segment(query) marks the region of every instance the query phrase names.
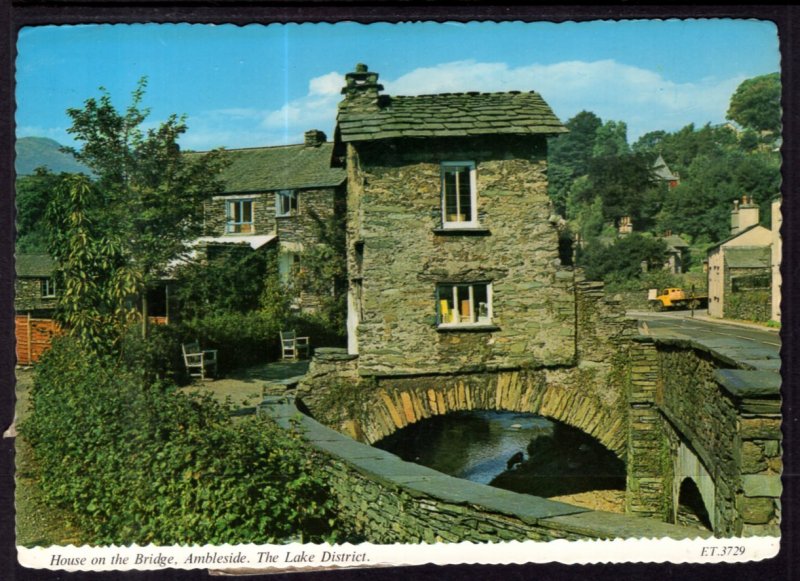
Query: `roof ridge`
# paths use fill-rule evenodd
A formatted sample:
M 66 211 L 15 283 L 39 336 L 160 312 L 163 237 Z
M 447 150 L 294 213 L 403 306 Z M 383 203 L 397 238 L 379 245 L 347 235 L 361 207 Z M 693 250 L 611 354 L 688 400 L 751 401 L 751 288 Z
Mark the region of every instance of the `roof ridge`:
M 271 150 L 283 148 L 300 147 L 304 148 L 306 147 L 304 143 L 298 143 L 294 144 L 268 145 L 262 146 L 258 146 L 235 148 L 228 148 L 222 147 L 216 149 L 221 149 L 224 153 L 242 151 L 265 150 Z M 317 149 L 320 147 L 327 145 L 333 145 L 333 141 L 326 141 L 314 147 L 309 147 L 309 149 Z M 213 150 L 198 151 L 196 150 L 191 150 L 184 153 L 197 153 L 199 154 L 212 152 Z
M 507 95 L 536 95 L 541 97 L 540 93 L 533 90 L 528 91 L 518 90 L 509 90 L 505 91 L 488 91 L 484 92 L 478 91 L 458 91 L 438 93 L 426 93 L 418 95 L 384 95 L 385 97 L 389 97 L 390 99 L 401 98 L 416 98 L 431 97 L 454 96 L 484 96 Z

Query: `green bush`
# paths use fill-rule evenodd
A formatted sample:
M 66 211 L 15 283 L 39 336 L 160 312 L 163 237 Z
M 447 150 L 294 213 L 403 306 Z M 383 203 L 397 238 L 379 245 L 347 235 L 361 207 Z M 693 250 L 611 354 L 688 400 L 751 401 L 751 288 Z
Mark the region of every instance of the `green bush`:
M 298 433 L 282 431 L 270 420 L 252 415 L 232 422 L 227 409 L 209 396 L 183 393 L 167 382 L 146 383 L 143 373 L 131 371 L 122 359 L 88 354 L 71 338 L 58 339 L 38 365 L 32 395 L 33 413 L 20 429 L 33 447 L 40 468 L 41 487 L 49 500 L 72 511 L 89 544 L 275 543 L 300 534 L 306 542 L 333 540 L 333 505 L 325 479 L 313 469 L 314 454 L 304 447 Z
M 208 316 L 187 321 L 181 322 L 179 333 L 183 341 L 199 340 L 203 349 L 217 349 L 220 372 L 225 372 L 236 368 L 277 359 L 279 354 L 281 322 L 259 310 L 246 313 L 228 312 L 215 313 Z

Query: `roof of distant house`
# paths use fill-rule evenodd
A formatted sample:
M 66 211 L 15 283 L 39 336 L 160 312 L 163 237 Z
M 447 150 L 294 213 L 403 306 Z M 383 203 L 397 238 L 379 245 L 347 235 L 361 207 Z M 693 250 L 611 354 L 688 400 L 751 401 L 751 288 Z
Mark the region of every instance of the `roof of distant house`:
M 707 253 L 714 251 L 722 246 L 727 243 L 755 229 L 760 229 L 769 232 L 769 230 L 759 224 L 754 224 L 736 233 L 731 235 L 720 242 L 714 245 L 707 248 Z
M 727 266 L 731 268 L 766 268 L 770 266 L 771 256 L 770 246 L 764 246 L 762 247 L 736 247 L 727 249 L 725 253 L 725 261 Z
M 337 137 L 345 142 L 407 137 L 460 137 L 495 134 L 524 135 L 538 134 L 547 135 L 568 132 L 540 95 L 534 92 L 511 91 L 502 93 L 450 93 L 415 96 L 380 96 L 374 110 L 343 105 L 338 114 Z
M 49 255 L 45 254 L 16 254 L 16 273 L 18 277 L 33 277 L 40 278 L 52 276 L 55 269 L 55 263 Z
M 679 176 L 673 173 L 667 165 L 661 154 L 659 154 L 656 160 L 653 165 L 653 171 L 656 176 L 661 179 L 665 181 L 675 181 L 679 180 Z
M 334 187 L 343 183 L 346 177 L 345 171 L 340 168 L 332 168 L 330 164 L 333 144 L 328 142 L 317 146 L 296 145 L 226 150 L 225 155 L 231 164 L 223 171 L 221 176 L 225 193 L 255 192 L 290 189 L 302 189 Z
M 680 237 L 676 235 L 670 235 L 662 238 L 667 245 L 669 250 L 677 250 L 689 247 L 689 244 Z

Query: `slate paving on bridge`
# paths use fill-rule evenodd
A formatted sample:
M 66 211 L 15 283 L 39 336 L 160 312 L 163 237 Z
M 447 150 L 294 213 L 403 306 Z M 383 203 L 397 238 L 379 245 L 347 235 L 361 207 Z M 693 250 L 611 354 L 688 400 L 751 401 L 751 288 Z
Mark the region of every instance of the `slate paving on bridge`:
M 214 398 L 223 403 L 229 400 L 232 404 L 240 409 L 239 413 L 251 413 L 255 412 L 255 407 L 265 395 L 283 395 L 296 386 L 308 370 L 309 360 L 298 360 L 296 361 L 275 361 L 257 365 L 233 371 L 221 378 L 187 386 L 187 390 L 210 392 Z
M 639 321 L 640 337 L 667 344 L 688 345 L 710 353 L 732 369 L 718 370 L 715 377 L 720 385 L 732 395 L 755 409 L 780 413 L 780 401 L 778 397 L 780 392 L 781 344 L 780 336 L 777 331 L 753 325 L 738 323 L 734 325 L 704 317 L 698 320 L 684 316 L 637 313 L 632 316 Z M 774 399 L 769 403 L 764 403 L 765 399 Z M 753 400 L 762 400 L 757 403 Z

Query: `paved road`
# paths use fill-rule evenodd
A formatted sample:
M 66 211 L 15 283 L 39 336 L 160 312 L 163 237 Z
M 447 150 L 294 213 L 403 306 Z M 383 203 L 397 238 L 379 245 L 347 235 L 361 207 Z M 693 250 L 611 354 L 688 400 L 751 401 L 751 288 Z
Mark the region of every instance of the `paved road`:
M 746 367 L 778 371 L 780 364 L 780 354 L 781 340 L 778 331 L 747 324 L 717 322 L 707 317 L 704 311 L 696 312 L 696 317 L 692 318 L 689 310 L 666 313 L 631 311 L 628 316 L 639 321 L 639 330 L 641 334 L 655 337 L 687 339 L 701 343 L 721 353 L 744 363 Z

